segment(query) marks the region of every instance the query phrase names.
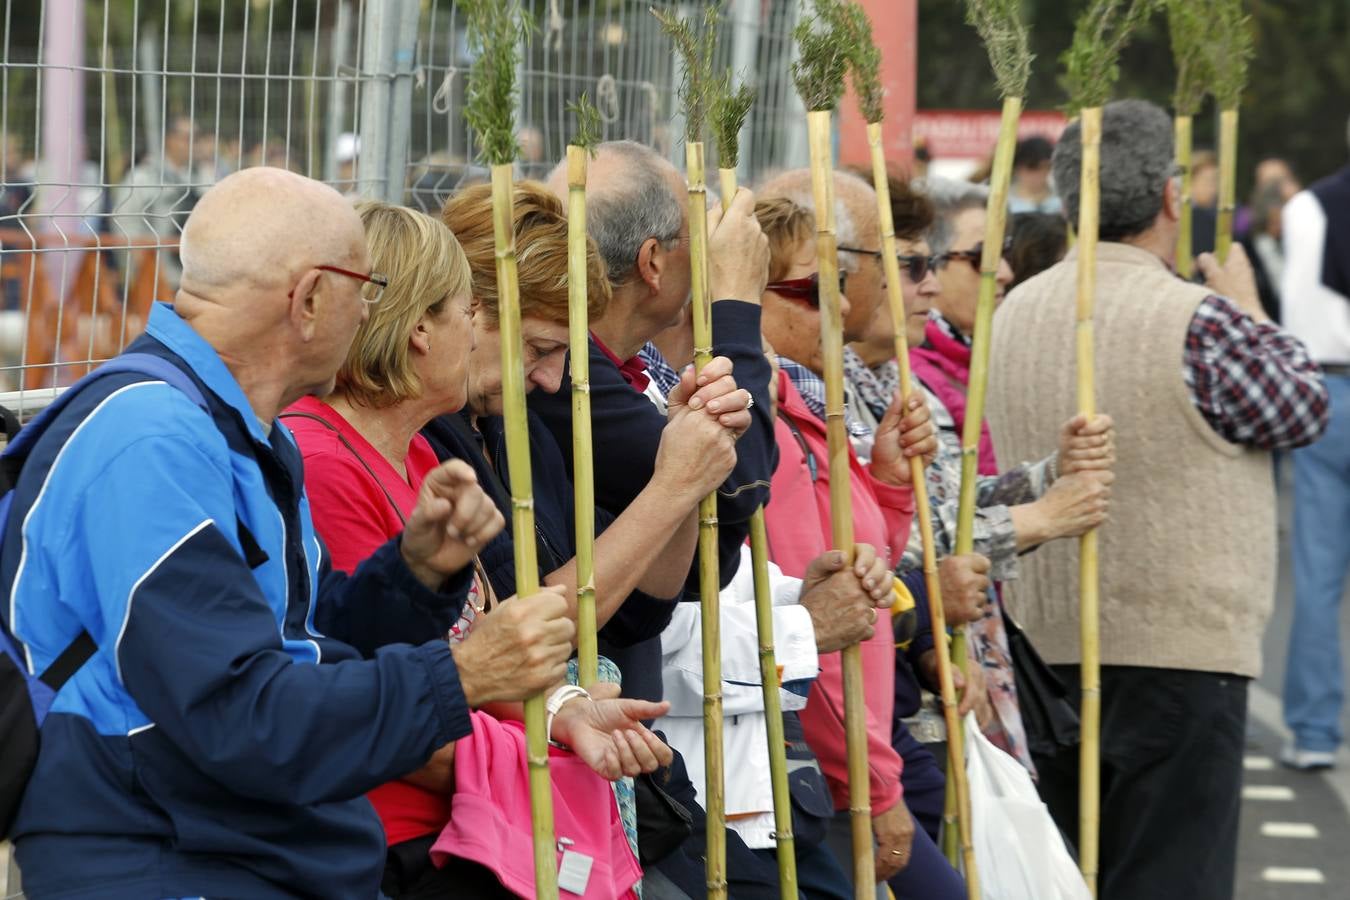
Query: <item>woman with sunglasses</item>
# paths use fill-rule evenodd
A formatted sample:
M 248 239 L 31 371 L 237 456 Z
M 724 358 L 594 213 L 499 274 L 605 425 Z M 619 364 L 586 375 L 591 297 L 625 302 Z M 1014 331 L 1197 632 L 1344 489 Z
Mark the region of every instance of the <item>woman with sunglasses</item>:
M 986 218 L 987 188 L 931 177 L 922 185 L 936 209 L 928 240 L 936 251 L 938 291 L 923 344 L 910 351 L 914 373 L 929 402 L 939 434 L 939 452 L 927 475 L 939 556 L 954 548 L 961 474 L 961 440 L 983 237 Z M 1000 582 L 1016 578 L 1018 555 L 1051 540 L 1078 536 L 1106 521 L 1114 456 L 1110 418 L 1102 415 L 1089 422 L 1077 416 L 1065 423 L 1056 439 L 1057 451 L 1034 464 L 1019 464 L 1000 474 L 986 426 L 982 434 L 974 549 L 989 559 L 991 577 Z M 976 709 L 983 729 L 989 738 L 1034 771 L 1017 693 L 1003 609 L 997 589 L 990 592 L 990 602 L 970 627 L 972 649 L 985 677 L 975 691 L 988 697 Z M 902 576 L 922 569 L 922 546 L 913 536 L 899 566 Z M 998 301 L 1013 275 L 1006 262 L 1001 260 L 996 282 Z M 924 656 L 919 674 L 931 684 L 935 683 L 935 659 Z
M 765 513 L 770 555 L 786 574 L 800 577 L 811 559 L 831 548 L 829 451 L 826 437 L 818 275 L 813 215 L 786 199 L 758 202 L 755 212 L 770 245 L 770 272 L 762 303 L 764 335 L 778 360 L 776 441 L 780 452 Z M 918 830 L 901 794 L 902 759 L 892 745 L 893 703 L 896 677 L 894 639 L 888 628 L 878 628 L 873 637 L 861 644 L 868 715 L 868 759 L 878 882 L 887 882 L 898 898 L 956 898 L 964 896 L 964 885 L 927 835 Z M 850 486 L 855 538 L 896 560 L 908 539 L 914 510 L 909 481 L 911 457 L 927 457 L 937 449 L 928 413 L 917 395 L 903 408 L 897 394 L 879 419 L 869 463 L 864 464 L 849 446 Z M 830 844 L 849 872 L 848 788 L 840 660 L 837 654 L 821 654 L 820 674 L 800 715 L 802 728 L 831 789 L 836 813 L 830 827 Z M 850 423 L 855 436 L 866 428 Z

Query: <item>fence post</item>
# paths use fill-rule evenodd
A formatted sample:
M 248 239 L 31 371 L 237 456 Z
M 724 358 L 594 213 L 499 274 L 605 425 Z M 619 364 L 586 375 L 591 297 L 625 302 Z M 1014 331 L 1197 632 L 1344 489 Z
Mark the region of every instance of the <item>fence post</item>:
M 392 58 L 397 28 L 397 0 L 366 0 L 363 11 L 363 43 L 360 62 L 361 92 L 357 191 L 363 196 L 382 199 L 386 196 L 388 175 L 386 146 L 390 116 Z
M 352 24 L 352 6 L 350 0 L 341 0 L 338 5 L 335 26 L 330 33 L 333 75 L 329 90 L 329 112 L 326 118 L 323 151 L 323 179 L 330 183 L 336 182 L 338 172 L 336 156 L 337 143 L 347 124 L 347 93 L 350 87 L 343 80 L 343 72 L 348 69 Z M 315 39 L 317 53 L 318 34 Z
M 405 188 L 408 176 L 412 111 L 412 100 L 420 10 L 420 0 L 394 0 L 398 7 L 398 24 L 392 56 L 392 80 L 389 124 L 387 129 L 385 198 L 388 203 L 402 204 L 405 200 Z

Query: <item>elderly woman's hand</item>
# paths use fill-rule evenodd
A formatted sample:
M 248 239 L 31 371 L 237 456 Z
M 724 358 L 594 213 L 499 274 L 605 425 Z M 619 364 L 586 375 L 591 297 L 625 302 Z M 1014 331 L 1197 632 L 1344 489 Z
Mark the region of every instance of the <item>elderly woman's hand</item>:
M 1058 447 L 1058 471 L 1061 476 L 1088 471 L 1110 471 L 1115 464 L 1114 433 L 1113 420 L 1107 415 L 1098 415 L 1090 418 L 1084 415 L 1077 415 L 1062 425 Z
M 922 396 L 917 392 L 911 393 L 907 401 L 903 401 L 898 391 L 876 430 L 872 453 L 871 469 L 874 476 L 885 483 L 897 486 L 908 486 L 911 479 L 911 458 L 920 457 L 926 467 L 936 456 L 938 447 L 936 431 L 931 421 L 930 412 Z
M 619 685 L 600 683 L 590 689 L 591 698 L 579 697 L 564 704 L 554 719 L 551 738 L 570 748 L 598 774 L 611 781 L 653 771 L 660 766 L 669 764 L 673 758 L 673 751 L 641 723 L 662 716 L 669 710 L 669 704 L 619 698 Z

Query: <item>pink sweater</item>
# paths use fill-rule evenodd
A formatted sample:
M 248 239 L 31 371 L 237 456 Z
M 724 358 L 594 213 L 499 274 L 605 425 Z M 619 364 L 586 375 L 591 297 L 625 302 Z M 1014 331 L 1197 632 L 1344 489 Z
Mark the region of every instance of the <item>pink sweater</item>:
M 824 425 L 809 409 L 785 374 L 779 374 L 779 413 L 775 434 L 780 458 L 771 483 L 771 501 L 765 508 L 770 555 L 787 575 L 802 577 L 811 561 L 832 548 L 827 438 Z M 862 647 L 868 734 L 871 808 L 876 815 L 900 802 L 902 761 L 891 745 L 894 690 L 895 645 L 889 629 L 882 627 Z M 806 737 L 832 790 L 836 810 L 849 808 L 846 752 L 843 719 L 842 667 L 840 653 L 820 655 L 821 671 L 801 716 Z M 911 490 L 887 485 L 874 478 L 849 449 L 855 542 L 871 544 L 897 562 L 906 544 L 914 512 Z M 802 445 L 783 417 L 791 421 L 815 461 L 815 480 Z

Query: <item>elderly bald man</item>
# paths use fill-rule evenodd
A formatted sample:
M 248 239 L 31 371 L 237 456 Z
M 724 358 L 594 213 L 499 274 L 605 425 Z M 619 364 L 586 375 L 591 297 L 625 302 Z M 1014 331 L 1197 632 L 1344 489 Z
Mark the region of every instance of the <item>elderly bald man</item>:
M 380 549 L 350 577 L 334 572 L 309 518 L 299 452 L 276 414 L 304 395 L 326 393 L 384 277 L 370 272 L 361 224 L 349 203 L 327 186 L 281 170 L 259 168 L 227 177 L 202 198 L 183 230 L 183 283 L 173 306 L 155 305 L 145 333 L 127 351 L 154 357 L 166 380 L 126 369 L 87 381 L 38 438 L 16 485 L 0 574 L 12 599 L 10 624 L 39 672 L 74 643 L 91 653 L 60 691 L 42 729 L 40 751 L 12 831 L 29 896 L 190 896 L 370 898 L 377 895 L 385 856 L 384 834 L 363 792 L 421 767 L 440 747 L 470 733 L 469 709 L 493 701 L 517 700 L 562 680 L 574 632 L 561 595 L 550 591 L 504 605 L 452 652 L 444 637 L 464 602 L 474 552 L 504 524 L 464 463 L 448 463 L 429 475 L 404 533 Z

